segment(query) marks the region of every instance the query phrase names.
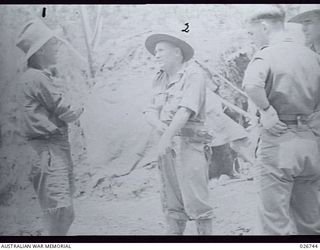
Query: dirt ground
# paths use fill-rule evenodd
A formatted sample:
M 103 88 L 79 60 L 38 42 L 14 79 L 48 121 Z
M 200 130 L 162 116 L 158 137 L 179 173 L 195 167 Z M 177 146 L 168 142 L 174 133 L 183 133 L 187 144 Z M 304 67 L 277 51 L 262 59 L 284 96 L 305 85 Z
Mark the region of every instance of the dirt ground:
M 122 177 L 112 179 L 107 183 L 103 183 L 99 186 L 91 193 L 85 193 L 81 195 L 77 193 L 74 202 L 76 218 L 69 232 L 69 235 L 161 235 L 165 234 L 164 216 L 161 210 L 159 187 L 158 171 L 156 166 L 149 166 L 137 169 L 129 175 Z M 210 184 L 211 198 L 211 203 L 214 210 L 213 235 L 250 235 L 254 224 L 255 206 L 255 190 L 253 181 L 239 181 L 232 183 L 233 180 L 221 180 L 211 180 Z M 41 222 L 41 212 L 33 191 L 30 184 L 23 190 L 18 190 L 13 198 L 11 206 L 7 207 L 4 206 L 0 207 L 1 224 L 0 235 L 39 235 L 44 234 Z M 185 234 L 190 235 L 196 234 L 196 230 L 194 222 L 189 222 Z

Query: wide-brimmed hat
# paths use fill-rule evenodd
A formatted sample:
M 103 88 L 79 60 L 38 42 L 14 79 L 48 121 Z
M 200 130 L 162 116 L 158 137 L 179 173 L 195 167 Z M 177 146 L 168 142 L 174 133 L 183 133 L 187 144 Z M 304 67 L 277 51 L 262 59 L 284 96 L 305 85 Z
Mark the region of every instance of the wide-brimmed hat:
M 320 18 L 320 5 L 318 4 L 302 4 L 300 8 L 300 13 L 297 15 L 291 18 L 288 22 L 298 23 L 302 23 L 304 20 L 312 15 L 318 15 Z
M 52 38 L 55 37 L 59 38 L 58 37 L 57 32 L 53 31 L 46 26 L 41 20 L 34 19 L 26 24 L 22 30 L 19 34 L 17 39 L 16 46 L 20 49 L 25 53 L 25 55 L 22 60 L 22 61 L 26 61 L 35 53 L 47 42 Z
M 158 34 L 153 34 L 148 37 L 145 42 L 146 49 L 153 55 L 155 55 L 155 48 L 158 42 L 168 42 L 180 48 L 182 51 L 184 59 L 185 62 L 190 60 L 193 56 L 194 54 L 194 50 L 190 44 L 176 36 L 162 33 L 156 33 Z

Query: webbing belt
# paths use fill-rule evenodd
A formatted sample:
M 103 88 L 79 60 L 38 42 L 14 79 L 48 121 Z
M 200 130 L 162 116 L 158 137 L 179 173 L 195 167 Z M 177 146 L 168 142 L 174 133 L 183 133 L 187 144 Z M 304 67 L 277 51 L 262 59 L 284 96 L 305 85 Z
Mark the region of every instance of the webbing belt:
M 313 113 L 309 114 L 279 114 L 278 116 L 280 120 L 281 121 L 288 125 L 298 125 L 307 124 L 308 121 L 311 115 L 320 111 L 314 111 Z

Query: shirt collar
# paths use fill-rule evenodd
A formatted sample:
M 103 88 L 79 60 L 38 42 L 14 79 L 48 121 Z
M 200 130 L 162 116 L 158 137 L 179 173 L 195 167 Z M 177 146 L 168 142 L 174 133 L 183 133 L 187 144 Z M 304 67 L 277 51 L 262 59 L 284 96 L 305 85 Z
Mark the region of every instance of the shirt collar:
M 283 42 L 291 42 L 293 41 L 292 37 L 288 36 L 290 35 L 286 33 L 280 33 L 276 34 L 272 37 L 271 38 L 269 44 L 272 45 L 277 44 Z
M 292 37 L 288 36 L 290 35 L 284 32 L 280 32 L 282 33 L 277 33 L 272 36 L 270 40 L 268 45 L 265 45 L 260 48 L 260 50 L 264 49 L 265 48 L 271 46 L 269 45 L 273 45 L 283 42 L 293 42 L 293 41 Z
M 186 67 L 187 67 L 186 63 L 183 63 L 182 67 L 181 68 L 177 73 L 175 78 L 171 79 L 170 83 L 169 81 L 167 85 L 168 87 L 171 86 L 176 83 L 180 81 L 185 73 L 186 73 Z M 168 80 L 168 76 L 167 74 L 167 78 Z

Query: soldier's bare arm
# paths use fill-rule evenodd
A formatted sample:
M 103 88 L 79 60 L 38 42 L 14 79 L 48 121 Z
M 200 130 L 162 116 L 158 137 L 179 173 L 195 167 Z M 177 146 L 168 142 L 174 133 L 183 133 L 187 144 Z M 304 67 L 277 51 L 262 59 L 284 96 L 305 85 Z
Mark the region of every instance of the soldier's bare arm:
M 280 121 L 275 110 L 271 107 L 266 95 L 265 89 L 258 86 L 252 85 L 247 87 L 246 88 L 246 92 L 248 95 L 256 105 L 260 108 L 261 118 L 261 122 L 264 127 L 272 134 L 278 136 L 279 136 L 287 131 L 287 125 Z
M 250 98 L 257 106 L 260 110 L 261 118 L 261 123 L 265 129 L 267 129 L 272 135 L 279 136 L 287 131 L 287 127 L 284 123 L 279 120 L 277 113 L 274 109 L 270 104 L 267 98 L 267 94 L 265 88 L 266 83 L 270 68 L 270 67 L 267 61 L 257 56 L 249 65 L 246 71 L 243 83 L 246 92 Z
M 170 148 L 171 144 L 171 140 L 174 135 L 184 126 L 190 117 L 193 112 L 189 109 L 184 107 L 180 107 L 176 113 L 173 119 L 168 128 L 164 133 L 161 138 L 159 143 L 158 150 L 159 155 L 161 155 L 165 154 L 168 149 Z
M 151 127 L 152 126 L 159 134 L 162 134 L 168 127 L 165 123 L 161 122 L 159 118 L 159 114 L 157 112 L 153 112 L 149 110 L 144 112 L 146 116 L 147 121 Z

